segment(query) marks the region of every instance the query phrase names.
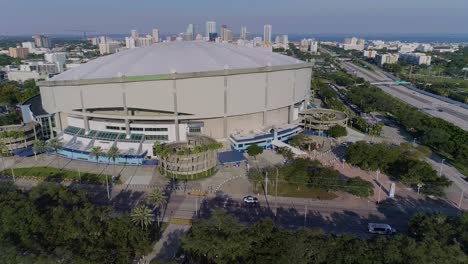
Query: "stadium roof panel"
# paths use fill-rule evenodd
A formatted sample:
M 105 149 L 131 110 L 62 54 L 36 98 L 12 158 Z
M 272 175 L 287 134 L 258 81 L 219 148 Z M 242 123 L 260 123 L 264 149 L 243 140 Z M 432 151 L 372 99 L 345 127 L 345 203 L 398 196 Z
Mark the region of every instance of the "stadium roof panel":
M 141 76 L 171 74 L 175 72 L 180 73 L 207 72 L 224 70 L 227 68 L 231 70 L 240 69 L 258 68 L 268 66 L 284 66 L 304 63 L 305 62 L 260 48 L 253 48 L 223 43 L 216 43 L 199 41 L 185 42 L 175 42 L 159 43 L 146 47 L 127 50 L 122 52 L 98 58 L 80 66 L 69 70 L 52 78 L 51 81 L 81 80 L 101 79 L 136 76 Z

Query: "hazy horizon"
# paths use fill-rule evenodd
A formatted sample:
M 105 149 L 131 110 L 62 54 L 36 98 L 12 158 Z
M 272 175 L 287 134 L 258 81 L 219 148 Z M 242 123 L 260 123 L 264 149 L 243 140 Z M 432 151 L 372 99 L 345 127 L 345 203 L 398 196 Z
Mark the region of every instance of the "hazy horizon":
M 189 1 L 174 0 L 160 3 L 148 0 L 133 1 L 117 0 L 101 0 L 97 1 L 83 0 L 74 2 L 61 0 L 44 0 L 40 1 L 24 0 L 0 0 L 0 5 L 4 11 L 0 17 L 0 35 L 30 35 L 35 33 L 56 34 L 72 34 L 71 30 L 85 30 L 95 34 L 123 34 L 135 29 L 143 33 L 149 33 L 153 27 L 159 28 L 162 33 L 173 34 L 184 32 L 189 22 L 198 26 L 197 32 L 204 33 L 206 20 L 216 20 L 218 29 L 224 23 L 237 34 L 241 26 L 247 26 L 248 31 L 257 34 L 263 32 L 263 24 L 273 24 L 273 34 L 285 33 L 295 34 L 468 34 L 468 0 L 448 0 L 444 1 L 432 0 L 394 0 L 390 1 L 360 0 L 321 0 L 311 1 L 305 0 L 271 1 L 262 0 L 252 1 L 242 0 L 227 2 L 209 0 Z

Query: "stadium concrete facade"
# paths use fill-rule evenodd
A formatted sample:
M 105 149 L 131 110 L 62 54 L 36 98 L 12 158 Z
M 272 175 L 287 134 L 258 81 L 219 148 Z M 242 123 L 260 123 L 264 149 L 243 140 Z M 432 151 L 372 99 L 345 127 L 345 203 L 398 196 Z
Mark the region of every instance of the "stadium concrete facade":
M 65 149 L 85 153 L 95 145 L 107 149 L 114 145 L 123 151 L 124 156 L 153 156 L 152 147 L 155 141 L 168 142 L 184 141 L 191 134 L 203 134 L 219 140 L 233 140 L 231 135 L 256 134 L 293 123 L 299 118 L 299 112 L 306 108 L 309 98 L 311 75 L 311 64 L 289 57 L 260 49 L 237 46 L 229 44 L 198 42 L 172 42 L 156 44 L 143 48 L 129 50 L 97 59 L 56 76 L 50 80 L 39 83 L 42 99 L 42 106 L 46 112 L 55 114 L 55 128 L 65 144 Z

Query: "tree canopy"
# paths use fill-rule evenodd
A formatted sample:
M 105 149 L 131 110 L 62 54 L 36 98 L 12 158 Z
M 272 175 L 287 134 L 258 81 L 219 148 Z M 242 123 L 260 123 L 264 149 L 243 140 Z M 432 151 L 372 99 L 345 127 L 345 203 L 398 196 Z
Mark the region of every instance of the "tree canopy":
M 394 264 L 421 263 L 444 263 L 448 264 L 465 263 L 468 259 L 458 244 L 449 238 L 458 236 L 449 236 L 444 240 L 430 239 L 434 232 L 426 234 L 426 230 L 438 229 L 436 225 L 429 227 L 425 225 L 418 225 L 418 219 L 414 220 L 415 229 L 421 230 L 415 236 L 411 235 L 399 234 L 393 237 L 374 237 L 370 239 L 361 239 L 346 235 L 342 236 L 329 236 L 318 230 L 303 229 L 294 231 L 275 228 L 272 220 L 268 218 L 260 221 L 250 226 L 242 225 L 235 219 L 222 211 L 215 211 L 210 219 L 195 222 L 187 236 L 182 239 L 182 252 L 188 259 L 189 263 L 254 263 L 258 264 L 291 263 L 299 264 L 313 263 L 320 264 L 325 263 L 390 263 Z M 458 228 L 467 229 L 467 221 L 454 219 L 453 221 L 462 221 L 461 225 L 453 225 L 452 221 L 448 223 L 450 229 L 454 231 Z M 427 216 L 429 223 L 436 216 Z M 459 219 L 467 219 L 465 215 Z M 435 232 L 443 231 L 445 227 Z
M 34 188 L 28 193 L 18 192 L 12 184 L 0 183 L 0 263 L 131 263 L 135 257 L 145 254 L 150 248 L 150 233 L 132 224 L 130 217 L 126 214 L 119 214 L 107 207 L 100 207 L 92 204 L 84 192 L 72 190 L 55 184 L 43 184 Z

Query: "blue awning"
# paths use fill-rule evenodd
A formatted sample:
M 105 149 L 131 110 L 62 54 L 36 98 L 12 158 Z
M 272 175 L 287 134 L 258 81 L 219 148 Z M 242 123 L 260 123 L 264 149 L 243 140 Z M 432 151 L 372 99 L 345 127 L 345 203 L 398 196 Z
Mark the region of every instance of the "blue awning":
M 14 150 L 12 151 L 15 156 L 24 157 L 29 157 L 34 155 L 34 153 L 31 147 L 26 147 L 28 148 L 23 148 Z
M 246 160 L 246 159 L 241 152 L 234 150 L 231 151 L 221 152 L 218 154 L 218 158 L 221 163 L 223 164 L 227 164 L 238 163 L 242 161 Z

